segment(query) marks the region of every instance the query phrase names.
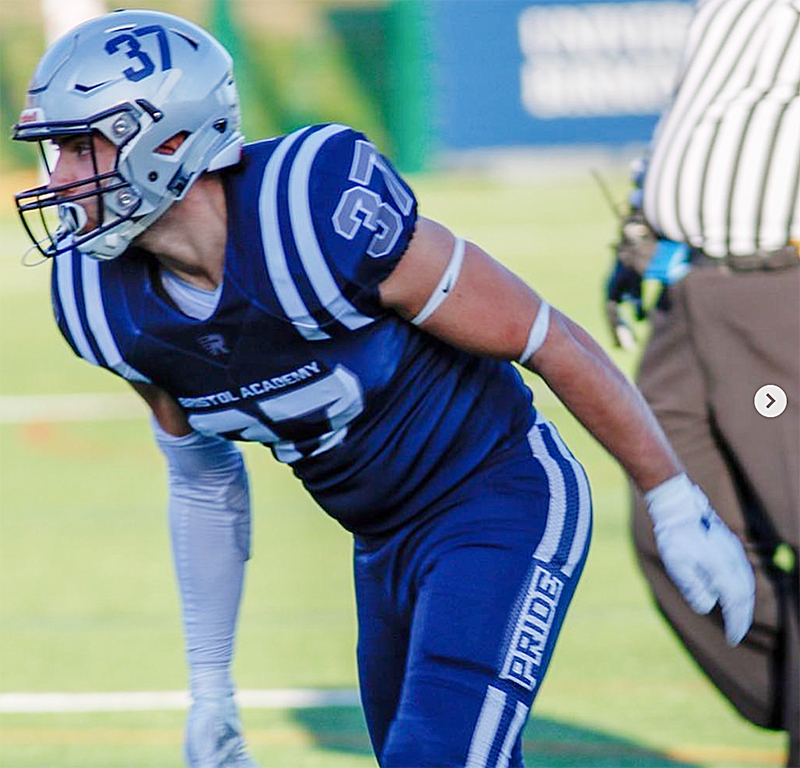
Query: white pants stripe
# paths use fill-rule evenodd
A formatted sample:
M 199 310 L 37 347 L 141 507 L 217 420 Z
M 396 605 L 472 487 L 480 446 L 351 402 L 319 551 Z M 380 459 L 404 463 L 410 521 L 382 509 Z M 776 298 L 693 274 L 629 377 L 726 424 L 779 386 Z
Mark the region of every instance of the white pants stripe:
M 489 685 L 472 738 L 465 768 L 489 768 L 489 760 L 492 748 L 501 734 L 501 721 L 507 697 L 502 690 Z M 496 763 L 494 768 L 506 768 L 510 760 L 512 750 L 518 735 L 527 719 L 528 707 L 521 702 L 517 702 L 514 714 L 505 734 Z
M 548 425 L 550 434 L 564 460 L 571 466 L 575 476 L 578 488 L 578 517 L 573 540 L 566 563 L 562 566 L 561 570 L 566 576 L 571 576 L 575 567 L 583 556 L 589 530 L 590 518 L 590 494 L 588 482 L 585 472 L 580 463 L 576 461 L 553 425 Z
M 534 554 L 534 558 L 546 563 L 550 563 L 560 546 L 567 511 L 566 498 L 566 487 L 562 471 L 557 461 L 551 456 L 543 439 L 537 423 L 528 433 L 528 440 L 534 457 L 540 461 L 547 476 L 550 490 L 550 498 L 546 526 L 541 540 Z
M 489 685 L 471 742 L 465 768 L 487 768 L 490 752 L 497 734 L 506 699 L 506 694 L 497 688 Z
M 560 570 L 569 578 L 572 574 L 574 569 L 583 556 L 587 543 L 591 518 L 591 505 L 589 485 L 585 472 L 579 462 L 575 460 L 554 426 L 537 414 L 537 422 L 528 434 L 528 441 L 534 457 L 540 461 L 547 476 L 550 487 L 550 503 L 545 531 L 533 557 L 545 563 L 550 563 L 561 545 L 567 514 L 567 488 L 564 472 L 564 464 L 568 465 L 574 474 L 578 489 L 578 505 L 576 525 L 566 561 Z M 560 462 L 551 454 L 539 428 L 545 428 L 558 450 Z
M 514 716 L 510 724 L 500 751 L 500 755 L 497 762 L 497 768 L 507 768 L 510 760 L 512 750 L 518 735 L 527 720 L 528 711 L 528 707 L 521 702 L 517 702 Z

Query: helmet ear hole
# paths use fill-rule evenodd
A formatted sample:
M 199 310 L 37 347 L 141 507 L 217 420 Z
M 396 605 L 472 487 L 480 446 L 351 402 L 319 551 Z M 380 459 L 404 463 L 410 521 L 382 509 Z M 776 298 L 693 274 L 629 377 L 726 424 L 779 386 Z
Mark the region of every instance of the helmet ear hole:
M 156 148 L 155 152 L 164 155 L 174 155 L 180 147 L 190 135 L 190 132 L 184 130 L 176 133 Z

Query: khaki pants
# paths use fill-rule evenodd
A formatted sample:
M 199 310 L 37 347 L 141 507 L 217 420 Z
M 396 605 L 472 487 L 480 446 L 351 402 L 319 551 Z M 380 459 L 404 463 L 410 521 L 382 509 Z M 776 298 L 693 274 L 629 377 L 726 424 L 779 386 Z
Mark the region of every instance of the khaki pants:
M 638 383 L 693 480 L 705 490 L 715 510 L 743 541 L 757 577 L 755 623 L 743 642 L 733 650 L 726 645 L 718 608 L 707 617 L 692 613 L 666 575 L 658 556 L 649 519 L 637 494 L 634 507 L 633 530 L 639 561 L 662 612 L 704 671 L 744 717 L 763 727 L 790 731 L 790 766 L 800 765 L 798 693 L 800 689 L 797 561 L 800 515 L 800 268 L 740 273 L 712 266 L 694 268 L 685 279 L 669 289 L 670 308 L 652 313 L 652 336 L 641 361 Z M 758 414 L 753 405 L 754 393 L 764 384 L 777 384 L 787 393 L 788 405 L 783 414 L 770 420 Z M 794 569 L 788 572 L 773 565 L 772 554 L 780 541 L 791 545 L 795 556 Z

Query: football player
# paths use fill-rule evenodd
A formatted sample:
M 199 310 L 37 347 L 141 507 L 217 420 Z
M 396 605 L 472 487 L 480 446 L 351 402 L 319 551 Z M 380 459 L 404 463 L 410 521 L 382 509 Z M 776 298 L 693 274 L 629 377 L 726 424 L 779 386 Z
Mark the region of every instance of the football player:
M 192 698 L 186 733 L 186 760 L 193 768 L 251 767 L 234 704 L 230 665 L 244 566 L 249 550 L 249 505 L 246 470 L 233 440 L 258 441 L 287 463 L 317 502 L 354 535 L 361 694 L 372 744 L 381 766 L 521 766 L 521 730 L 542 680 L 585 560 L 592 526 L 588 477 L 554 428 L 533 406 L 530 392 L 511 360 L 537 373 L 617 460 L 646 495 L 664 563 L 692 608 L 705 613 L 720 603 L 730 644 L 738 643 L 749 628 L 753 607 L 753 576 L 739 541 L 719 520 L 700 489 L 690 482 L 643 400 L 587 333 L 478 247 L 419 213 L 413 192 L 367 138 L 342 124 L 314 125 L 277 138 L 244 145 L 230 55 L 212 36 L 192 23 L 164 13 L 126 10 L 89 21 L 52 46 L 38 64 L 13 138 L 52 146 L 57 153 L 46 185 L 17 194 L 17 206 L 36 245 L 52 262 L 52 302 L 58 326 L 75 354 L 128 380 L 151 407 L 153 432 L 168 465 L 172 543 L 181 594 Z

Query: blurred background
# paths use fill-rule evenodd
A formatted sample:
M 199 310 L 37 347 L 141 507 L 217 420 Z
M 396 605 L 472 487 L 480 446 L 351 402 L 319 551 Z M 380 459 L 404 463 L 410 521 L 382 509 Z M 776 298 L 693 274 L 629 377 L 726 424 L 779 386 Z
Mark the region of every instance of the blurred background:
M 176 12 L 206 27 L 232 51 L 242 97 L 245 133 L 252 138 L 282 134 L 309 123 L 334 120 L 361 126 L 406 173 L 454 162 L 463 153 L 582 146 L 613 148 L 645 142 L 670 91 L 691 5 L 679 0 L 568 3 L 524 0 L 142 0 L 132 3 L 97 0 L 2 0 L 0 7 L 0 107 L 4 126 L 11 125 L 22 102 L 27 78 L 45 44 L 85 18 L 117 7 L 142 7 Z M 31 161 L 23 150 L 6 143 L 3 147 L 3 170 L 24 166 Z
M 185 683 L 180 624 L 165 521 L 165 472 L 150 436 L 144 409 L 123 383 L 77 360 L 61 340 L 50 315 L 48 265 L 25 269 L 19 262 L 28 245 L 14 213 L 13 196 L 37 175 L 36 152 L 9 140 L 32 71 L 47 42 L 88 17 L 120 6 L 173 11 L 210 29 L 233 53 L 248 139 L 279 135 L 311 122 L 343 121 L 365 132 L 412 183 L 423 212 L 487 248 L 591 332 L 629 375 L 637 357 L 611 348 L 602 313 L 602 293 L 621 210 L 630 188 L 628 164 L 642 153 L 672 86 L 692 6 L 672 0 L 554 2 L 549 0 L 146 0 L 0 0 L 0 762 L 2 768 L 167 768 L 180 765 Z M 590 475 L 595 507 L 595 536 L 586 569 L 524 738 L 528 766 L 748 768 L 783 764 L 783 738 L 744 723 L 695 667 L 657 614 L 636 566 L 628 533 L 627 486 L 619 469 L 533 375 L 525 374 L 540 409 L 554 421 Z M 234 674 L 243 694 L 243 718 L 254 755 L 265 768 L 375 768 L 355 691 L 355 627 L 348 537 L 307 498 L 290 473 L 258 445 L 244 448 L 252 479 L 254 536 Z

